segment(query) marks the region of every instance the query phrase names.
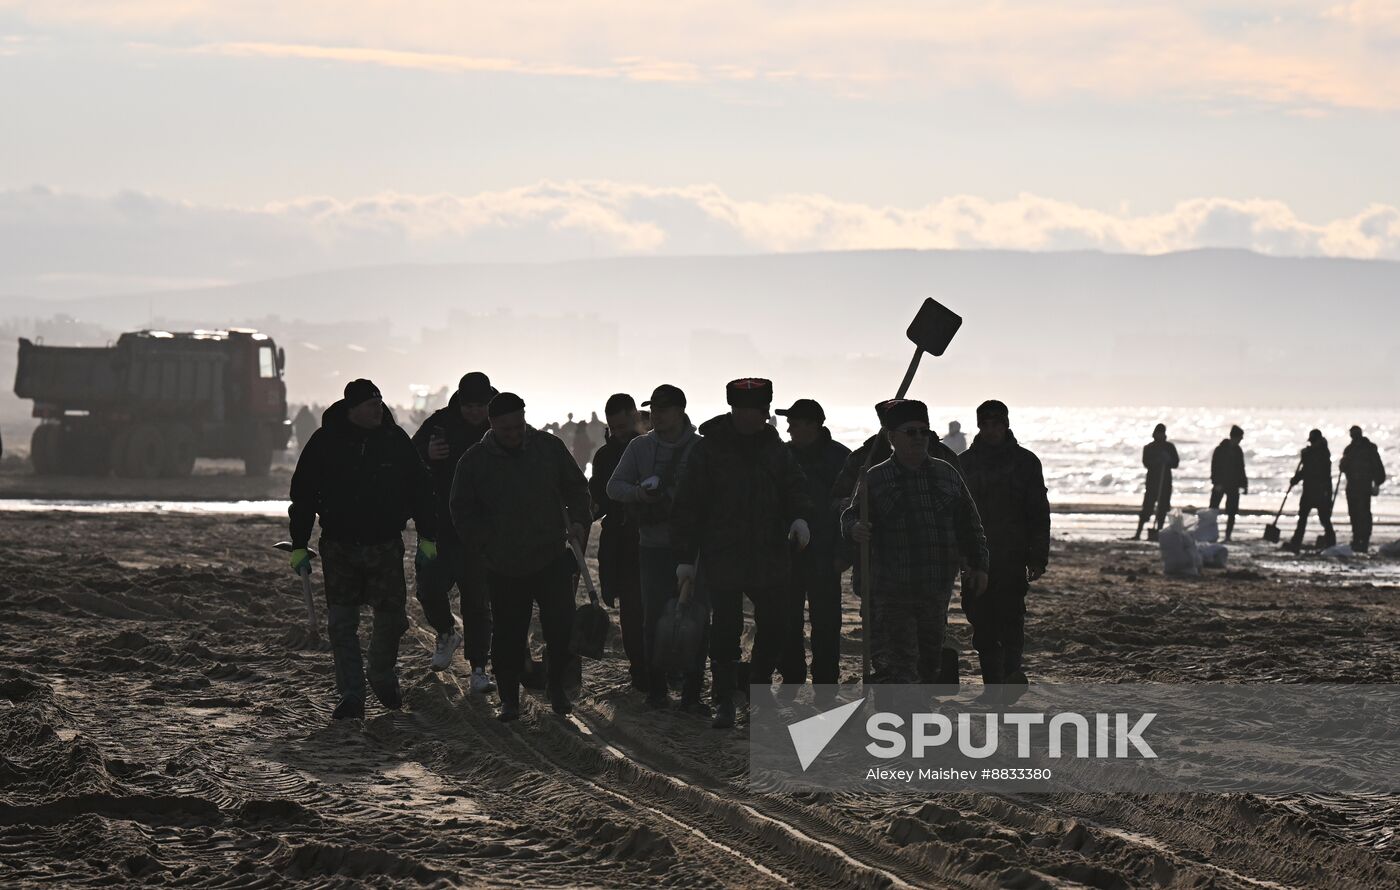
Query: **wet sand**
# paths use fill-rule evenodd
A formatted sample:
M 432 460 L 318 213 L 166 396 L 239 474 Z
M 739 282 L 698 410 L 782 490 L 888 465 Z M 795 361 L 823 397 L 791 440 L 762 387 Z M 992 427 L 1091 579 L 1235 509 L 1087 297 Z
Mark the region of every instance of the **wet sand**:
M 773 795 L 746 787 L 746 733 L 714 731 L 698 718 L 647 711 L 629 690 L 618 639 L 608 660 L 588 663 L 576 717 L 564 721 L 528 692 L 522 721 L 505 727 L 493 719 L 495 699 L 467 694 L 463 663 L 440 675 L 427 669 L 431 636 L 413 599 L 401 663 L 407 707 L 389 714 L 372 702 L 365 722 L 329 723 L 334 694 L 329 651 L 307 634 L 298 584 L 269 544 L 285 536 L 285 523 L 266 516 L 35 513 L 0 513 L 0 885 L 207 886 L 529 886 L 1400 887 L 1400 799 L 1372 797 L 945 793 L 874 798 L 842 794 Z M 1313 559 L 1314 571 L 1293 571 L 1260 545 L 1235 549 L 1230 570 L 1195 579 L 1164 578 L 1152 544 L 1057 541 L 1052 572 L 1032 591 L 1028 662 L 1031 679 L 1400 683 L 1400 593 L 1345 576 L 1341 567 Z M 847 589 L 843 675 L 853 681 L 860 671 L 857 605 Z M 965 679 L 974 671 L 971 650 L 962 654 Z

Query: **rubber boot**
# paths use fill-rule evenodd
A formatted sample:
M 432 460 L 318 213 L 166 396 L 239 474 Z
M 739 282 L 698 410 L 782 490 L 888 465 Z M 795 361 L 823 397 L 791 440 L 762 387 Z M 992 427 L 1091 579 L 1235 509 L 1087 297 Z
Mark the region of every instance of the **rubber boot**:
M 553 711 L 560 716 L 568 715 L 574 709 L 562 682 L 549 684 L 548 695 Z
M 332 713 L 332 720 L 363 719 L 365 712 L 363 699 L 348 697 L 341 700 Z
M 498 676 L 498 692 L 501 703 L 501 709 L 496 718 L 502 722 L 508 722 L 518 719 L 520 715 L 519 683 L 515 681 L 501 681 Z

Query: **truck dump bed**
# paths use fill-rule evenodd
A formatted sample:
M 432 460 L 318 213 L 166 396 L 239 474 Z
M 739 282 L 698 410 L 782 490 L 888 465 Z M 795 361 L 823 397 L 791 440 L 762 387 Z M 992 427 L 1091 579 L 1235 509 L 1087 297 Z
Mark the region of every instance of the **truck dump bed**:
M 14 391 L 18 397 L 78 410 L 89 410 L 118 404 L 126 400 L 124 375 L 118 347 L 70 347 L 37 345 L 20 337 L 17 369 Z

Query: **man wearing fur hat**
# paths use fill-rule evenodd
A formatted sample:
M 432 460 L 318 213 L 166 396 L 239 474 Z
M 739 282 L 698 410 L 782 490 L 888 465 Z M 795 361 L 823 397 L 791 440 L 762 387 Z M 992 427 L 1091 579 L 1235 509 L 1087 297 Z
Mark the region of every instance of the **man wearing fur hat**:
M 318 515 L 321 527 L 320 550 L 337 689 L 341 697 L 332 719 L 364 717 L 365 673 L 358 634 L 360 606 L 373 606 L 373 628 L 368 655 L 368 684 L 384 707 L 393 710 L 402 706 L 396 666 L 399 642 L 408 627 L 402 533 L 407 519 L 413 518 L 418 534 L 418 564 L 426 567 L 436 558 L 436 509 L 431 478 L 404 430 L 398 426 L 373 382 L 359 378 L 346 385 L 343 399 L 329 407 L 300 455 L 291 483 L 289 513 L 293 571 L 309 568 L 308 542 Z
M 937 676 L 949 601 L 961 568 L 965 566 L 963 597 L 974 599 L 987 587 L 989 560 L 987 544 L 976 506 L 959 473 L 950 464 L 928 455 L 929 419 L 925 404 L 915 400 L 891 400 L 878 405 L 881 425 L 892 447 L 893 456 L 868 470 L 869 521 L 860 520 L 860 492 L 842 515 L 842 533 L 852 541 L 870 544 L 872 566 L 870 616 L 872 682 L 888 684 L 929 682 Z
M 805 479 L 797 462 L 768 420 L 773 394 L 771 381 L 757 377 L 731 381 L 725 390 L 731 411 L 705 422 L 674 501 L 673 534 L 682 560 L 677 569 L 677 580 L 694 579 L 698 562 L 711 598 L 713 612 L 710 647 L 715 728 L 732 728 L 737 714 L 733 700 L 744 620 L 743 599 L 746 594 L 754 606 L 755 642 L 751 658 L 750 683 L 768 685 L 779 662 L 792 548 L 805 549 L 811 538 L 806 518 L 811 510 Z

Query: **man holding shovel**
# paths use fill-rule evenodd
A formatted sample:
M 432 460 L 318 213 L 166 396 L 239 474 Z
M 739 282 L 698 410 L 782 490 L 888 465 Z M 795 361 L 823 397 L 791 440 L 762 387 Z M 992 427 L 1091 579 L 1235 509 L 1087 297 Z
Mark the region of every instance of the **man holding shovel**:
M 1319 429 L 1312 429 L 1309 434 L 1309 444 L 1301 450 L 1299 468 L 1289 485 L 1303 484 L 1298 521 L 1293 538 L 1282 545 L 1283 549 L 1296 553 L 1300 552 L 1303 545 L 1309 514 L 1315 509 L 1324 530 L 1322 547 L 1331 547 L 1337 542 L 1331 520 L 1333 502 L 1335 498 L 1331 475 L 1332 465 L 1328 443 Z
M 524 401 L 515 393 L 499 393 L 488 404 L 490 430 L 458 463 L 449 505 L 459 537 L 484 560 L 493 613 L 492 655 L 502 707 L 497 719 L 510 722 L 520 716 L 519 684 L 527 651 L 530 620 L 536 602 L 547 647 L 548 695 L 554 712 L 563 715 L 573 710 L 564 687 L 574 612 L 573 579 L 578 567 L 567 543 L 570 534 L 585 547 L 592 518 L 587 481 L 562 440 L 526 425 Z M 572 526 L 566 530 L 561 515 L 561 505 Z
M 910 684 L 930 681 L 938 674 L 948 606 L 960 571 L 965 565 L 963 594 L 965 600 L 976 598 L 986 589 L 990 554 L 976 506 L 961 476 L 949 463 L 928 456 L 929 422 L 927 407 L 918 400 L 896 399 L 878 405 L 881 426 L 892 446 L 894 455 L 866 472 L 870 519 L 861 520 L 859 503 L 854 503 L 842 513 L 842 533 L 850 540 L 871 546 L 870 604 L 871 682 L 878 684 Z
M 1143 504 L 1141 508 L 1138 527 L 1133 540 L 1140 540 L 1144 526 L 1155 511 L 1155 524 L 1149 539 L 1153 541 L 1164 523 L 1171 506 L 1172 486 L 1172 472 L 1179 464 L 1179 457 L 1175 445 L 1167 440 L 1167 431 L 1164 424 L 1158 423 L 1154 429 L 1152 442 L 1143 447 L 1142 462 L 1147 471 Z
M 486 673 L 492 629 L 492 615 L 483 566 L 462 544 L 452 524 L 449 499 L 457 463 L 470 447 L 479 442 L 488 430 L 487 405 L 497 392 L 483 372 L 469 372 L 460 379 L 458 387 L 447 406 L 433 413 L 413 436 L 413 442 L 432 474 L 438 509 L 440 558 L 417 572 L 416 594 L 426 619 L 438 634 L 431 664 L 433 671 L 448 670 L 455 652 L 463 643 L 463 634 L 457 632 L 449 595 L 453 586 L 458 588 L 461 604 L 462 626 L 468 640 L 466 654 L 471 667 L 470 691 L 480 694 L 488 693 L 495 687 Z
M 704 580 L 713 604 L 711 635 L 712 699 L 715 707 L 714 728 L 732 728 L 737 714 L 733 700 L 744 620 L 742 599 L 747 595 L 754 605 L 755 643 L 751 657 L 750 683 L 767 687 L 779 663 L 784 612 L 791 569 L 790 548 L 805 549 L 811 538 L 806 518 L 812 509 L 803 472 L 768 420 L 773 394 L 771 381 L 759 377 L 730 381 L 725 392 L 732 411 L 704 423 L 676 497 L 672 528 L 682 561 L 675 570 L 678 582 L 694 580 L 697 556 L 704 568 Z
M 313 433 L 301 453 L 291 481 L 289 509 L 292 569 L 299 573 L 309 565 L 308 542 L 318 515 L 321 528 L 320 546 L 328 615 L 327 630 L 331 642 L 340 701 L 332 715 L 334 720 L 364 717 L 365 673 L 358 634 L 360 606 L 373 606 L 373 629 L 368 656 L 368 684 L 385 708 L 397 710 L 402 703 L 396 667 L 399 641 L 408 627 L 402 534 L 407 518 L 413 518 L 418 534 L 418 562 L 425 566 L 436 558 L 436 512 L 431 478 L 403 429 L 398 426 L 372 381 L 359 378 L 346 385 L 343 399 L 326 409 L 320 429 Z

